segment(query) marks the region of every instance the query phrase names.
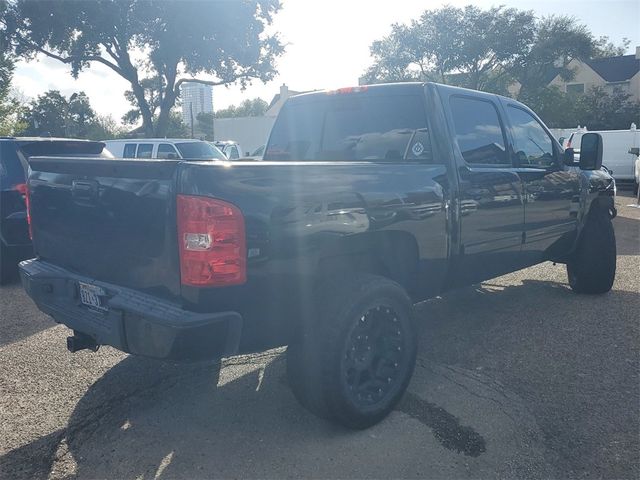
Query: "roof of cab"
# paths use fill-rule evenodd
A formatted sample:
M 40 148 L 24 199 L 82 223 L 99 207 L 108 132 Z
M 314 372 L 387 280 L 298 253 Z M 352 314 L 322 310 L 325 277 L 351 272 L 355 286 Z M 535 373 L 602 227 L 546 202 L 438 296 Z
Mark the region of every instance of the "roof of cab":
M 319 97 L 345 94 L 366 95 L 384 95 L 389 93 L 400 94 L 414 94 L 423 92 L 425 87 L 429 85 L 433 85 L 439 89 L 444 89 L 457 92 L 463 94 L 478 96 L 496 96 L 515 101 L 515 100 L 488 92 L 486 92 L 432 82 L 397 82 L 392 83 L 364 85 L 342 88 L 331 90 L 322 90 L 303 93 L 290 98 L 286 101 L 297 102 Z

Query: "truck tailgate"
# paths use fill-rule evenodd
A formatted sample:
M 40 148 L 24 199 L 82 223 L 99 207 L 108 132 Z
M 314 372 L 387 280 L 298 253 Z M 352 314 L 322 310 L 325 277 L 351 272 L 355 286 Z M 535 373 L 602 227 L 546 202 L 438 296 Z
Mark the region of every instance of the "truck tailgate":
M 32 157 L 30 161 L 31 173 L 29 180 L 30 202 L 34 247 L 38 256 L 51 263 L 85 276 L 170 298 L 180 296 L 180 275 L 175 218 L 176 178 L 179 161 L 135 161 L 77 158 Z

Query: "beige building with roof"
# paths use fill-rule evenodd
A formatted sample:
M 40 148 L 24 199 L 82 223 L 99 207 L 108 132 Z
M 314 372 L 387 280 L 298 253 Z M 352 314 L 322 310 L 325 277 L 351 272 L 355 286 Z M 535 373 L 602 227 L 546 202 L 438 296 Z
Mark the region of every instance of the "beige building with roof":
M 603 87 L 608 93 L 612 93 L 614 89 L 618 88 L 631 95 L 631 100 L 640 101 L 640 47 L 636 47 L 636 54 L 596 59 L 587 61 L 573 60 L 568 65 L 575 73 L 574 77 L 568 81 L 563 80 L 561 76 L 557 75 L 551 80 L 550 85 L 557 86 L 561 91 L 569 93 L 584 93 L 595 87 Z

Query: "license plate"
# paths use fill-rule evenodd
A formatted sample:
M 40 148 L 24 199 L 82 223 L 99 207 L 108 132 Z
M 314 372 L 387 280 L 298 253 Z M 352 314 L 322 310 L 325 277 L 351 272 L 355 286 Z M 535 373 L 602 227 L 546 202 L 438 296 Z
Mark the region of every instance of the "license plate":
M 83 304 L 93 308 L 105 311 L 108 309 L 103 304 L 101 297 L 103 297 L 106 295 L 106 291 L 102 288 L 94 285 L 79 282 L 79 287 L 80 299 Z

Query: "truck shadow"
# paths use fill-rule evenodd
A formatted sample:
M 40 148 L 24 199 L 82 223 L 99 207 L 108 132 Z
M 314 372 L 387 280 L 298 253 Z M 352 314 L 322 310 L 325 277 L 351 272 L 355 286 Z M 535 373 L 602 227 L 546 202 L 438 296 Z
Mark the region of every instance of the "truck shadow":
M 353 477 L 390 476 L 403 472 L 386 461 L 394 456 L 409 463 L 424 446 L 396 441 L 412 426 L 394 416 L 373 429 L 362 432 L 346 431 L 309 414 L 299 406 L 287 386 L 282 351 L 229 359 L 220 377 L 207 365 L 171 365 L 136 357 L 128 357 L 112 368 L 91 386 L 76 406 L 65 429 L 61 429 L 0 457 L 0 477 L 15 478 L 253 477 L 330 476 Z M 525 280 L 522 284 L 506 287 L 489 283 L 460 290 L 450 297 L 440 298 L 420 305 L 418 311 L 422 320 L 421 357 L 438 364 L 455 365 L 487 349 L 487 337 L 501 331 L 508 335 L 511 324 L 537 320 L 522 315 L 524 309 L 538 308 L 541 295 L 550 306 L 560 307 L 547 312 L 547 317 L 561 317 L 581 302 L 584 308 L 609 296 L 607 302 L 628 302 L 632 292 L 613 291 L 606 297 L 571 296 L 565 284 Z M 428 427 L 421 435 L 431 436 L 444 448 L 467 458 L 482 455 L 487 448 L 484 437 L 441 407 L 409 393 L 397 409 Z M 524 339 L 513 338 L 512 348 L 528 348 Z
M 20 282 L 16 280 L 16 282 L 0 286 L 0 347 L 13 343 L 52 327 L 56 325 L 52 318 L 39 311 L 33 302 L 26 294 Z
M 287 385 L 282 351 L 253 357 L 230 358 L 219 378 L 208 365 L 170 365 L 135 357 L 127 357 L 92 385 L 74 409 L 67 426 L 0 457 L 0 475 L 4 478 L 77 478 L 240 477 L 270 477 L 303 476 L 311 471 L 325 472 L 321 476 L 357 477 L 375 475 L 375 468 L 370 471 L 353 462 L 349 450 L 359 445 L 374 450 L 363 455 L 372 461 L 386 463 L 383 453 L 389 454 L 388 442 L 382 442 L 382 450 L 378 451 L 370 431 L 351 432 L 315 417 L 299 407 Z M 486 449 L 484 438 L 444 409 L 410 393 L 399 406 L 399 410 L 430 428 L 440 444 L 453 452 L 473 457 L 481 455 Z M 398 428 L 391 421 L 374 428 L 382 436 Z M 339 466 L 342 462 L 355 470 L 349 471 L 327 462 L 327 455 Z M 401 454 L 403 447 L 398 444 L 396 453 Z

